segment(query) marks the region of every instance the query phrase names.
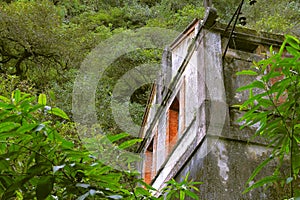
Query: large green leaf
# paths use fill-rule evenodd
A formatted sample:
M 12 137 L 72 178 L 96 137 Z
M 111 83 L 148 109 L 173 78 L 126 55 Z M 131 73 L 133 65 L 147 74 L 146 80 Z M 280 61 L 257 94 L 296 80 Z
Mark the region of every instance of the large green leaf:
M 150 196 L 151 195 L 150 192 L 143 188 L 139 187 L 138 186 L 135 190 L 135 194 L 139 196 L 139 195 L 143 195 Z
M 244 122 L 245 126 L 251 126 L 257 123 L 259 124 L 255 137 L 259 134 L 265 137 L 269 147 L 273 149 L 273 153 L 280 161 L 276 168 L 275 175 L 263 178 L 246 189 L 243 193 L 248 192 L 253 189 L 278 180 L 280 176 L 280 170 L 282 166 L 283 158 L 287 156 L 292 155 L 290 168 L 292 169 L 294 177 L 283 177 L 287 183 L 291 182 L 295 176 L 299 174 L 300 168 L 300 164 L 299 155 L 300 157 L 298 130 L 297 122 L 299 121 L 299 116 L 298 101 L 300 97 L 298 93 L 300 85 L 299 73 L 300 41 L 296 38 L 292 36 L 287 36 L 281 47 L 278 54 L 272 52 L 272 47 L 270 50 L 271 54 L 269 58 L 260 61 L 254 64 L 256 68 L 260 70 L 257 75 L 260 75 L 251 83 L 238 89 L 238 91 L 251 90 L 255 88 L 262 89 L 261 93 L 249 98 L 242 106 L 244 108 L 251 108 L 250 110 L 246 110 L 245 114 L 239 120 Z M 273 158 L 272 156 L 261 163 L 253 172 L 247 182 L 247 186 Z M 246 70 L 236 74 L 245 75 L 254 75 L 256 74 Z
M 69 120 L 69 118 L 67 114 L 62 110 L 58 108 L 53 108 L 48 112 L 50 113 L 57 116 L 62 118 L 65 119 Z
M 21 99 L 21 94 L 20 90 L 15 90 L 13 93 L 13 98 L 14 104 L 18 104 Z
M 0 95 L 0 100 L 6 103 L 10 103 L 10 99 L 6 97 Z
M 112 173 L 100 175 L 99 177 L 99 181 L 100 180 L 103 182 L 114 184 L 114 183 L 118 183 L 121 177 L 121 174 L 117 173 L 113 173 L 112 171 Z
M 0 172 L 4 170 L 6 170 L 10 169 L 10 163 L 5 159 L 0 158 Z
M 107 138 L 112 142 L 114 142 L 129 136 L 129 134 L 127 133 L 119 133 L 121 134 L 111 135 L 107 135 Z
M 185 190 L 186 195 L 194 199 L 199 200 L 199 197 L 194 193 L 188 190 Z
M 121 149 L 124 149 L 132 146 L 137 143 L 142 141 L 142 139 L 133 139 L 126 141 L 119 145 L 120 150 Z
M 37 163 L 38 164 L 36 164 L 32 166 L 28 169 L 28 173 L 35 176 L 36 175 L 38 175 L 51 171 L 52 167 L 50 163 L 46 162 L 39 162 L 41 161 L 37 158 L 40 158 L 37 153 L 35 158 Z
M 286 48 L 288 52 L 292 55 L 296 57 L 299 57 L 300 55 L 300 51 L 295 49 L 295 48 L 288 46 Z
M 16 130 L 16 131 L 17 134 L 21 134 L 25 133 L 29 131 L 32 131 L 36 126 L 37 128 L 38 124 L 25 124 L 27 125 L 23 125 Z
M 0 142 L 4 142 L 6 141 L 1 141 L 2 140 L 4 140 L 8 138 L 13 138 L 18 136 L 18 133 L 14 132 L 2 132 L 4 133 L 0 133 L 0 138 L 1 140 L 0 141 Z
M 33 112 L 39 109 L 45 107 L 42 105 L 38 104 L 33 106 L 27 111 L 29 112 Z
M 140 184 L 149 190 L 157 191 L 155 188 L 141 180 L 138 180 L 139 185 Z
M 47 197 L 48 197 L 51 192 L 53 189 L 54 182 L 55 180 L 53 176 L 41 176 L 37 184 L 36 190 L 36 194 L 37 200 L 43 200 Z
M 256 182 L 252 185 L 244 190 L 242 193 L 244 194 L 254 189 L 265 185 L 266 184 L 274 182 L 279 180 L 280 179 L 276 176 L 267 176 Z
M 30 175 L 28 175 L 23 178 L 23 176 L 17 177 L 16 178 L 12 184 L 10 185 L 9 186 L 5 191 L 2 197 L 2 199 L 9 199 L 15 195 L 15 191 L 19 188 L 23 187 L 25 183 L 26 184 L 31 178 L 32 180 L 32 176 Z
M 11 122 L 4 122 L 0 124 L 0 133 L 7 132 L 12 130 L 20 126 L 20 125 L 19 123 Z
M 41 105 L 46 106 L 47 102 L 47 98 L 45 94 L 40 94 L 38 99 L 38 103 Z
M 244 71 L 240 71 L 235 74 L 238 75 L 248 75 L 257 76 L 258 74 L 258 73 L 252 70 L 242 70 Z
M 3 109 L 9 110 L 15 108 L 15 106 L 9 103 L 6 103 L 0 102 L 0 108 L 5 108 Z
M 287 43 L 297 50 L 300 50 L 300 44 L 299 40 L 295 37 L 291 35 L 286 35 L 285 37 L 287 41 Z
M 72 149 L 74 147 L 74 143 L 71 141 L 66 140 L 62 139 L 61 138 L 61 142 L 60 140 L 62 148 L 65 149 Z
M 251 89 L 256 88 L 261 89 L 265 89 L 265 86 L 263 82 L 261 81 L 256 80 L 256 81 L 253 82 L 245 86 L 243 86 L 237 89 L 238 92 L 241 92 L 242 91 Z

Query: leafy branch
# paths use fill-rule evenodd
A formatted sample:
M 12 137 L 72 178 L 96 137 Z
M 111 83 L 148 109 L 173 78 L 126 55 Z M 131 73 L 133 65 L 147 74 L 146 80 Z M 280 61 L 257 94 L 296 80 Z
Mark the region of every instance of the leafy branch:
M 256 131 L 256 136 L 260 135 L 267 138 L 269 142 L 268 146 L 273 148 L 272 155 L 258 166 L 251 175 L 246 184 L 248 185 L 267 164 L 275 158 L 278 158 L 280 162 L 271 176 L 265 177 L 244 190 L 244 194 L 252 189 L 276 182 L 280 181 L 282 186 L 289 185 L 290 189 L 290 197 L 300 196 L 300 189 L 293 184 L 298 178 L 300 167 L 300 162 L 299 158 L 300 154 L 299 144 L 300 132 L 298 127 L 300 122 L 300 113 L 299 109 L 300 97 L 300 83 L 299 79 L 300 67 L 300 41 L 296 38 L 287 34 L 283 43 L 278 53 L 274 53 L 273 48 L 269 47 L 271 55 L 266 59 L 254 63 L 252 69 L 238 72 L 237 75 L 257 76 L 256 80 L 245 86 L 239 87 L 238 92 L 249 91 L 250 98 L 241 105 L 237 106 L 246 113 L 238 120 L 245 123 L 241 128 L 250 127 L 259 122 L 259 127 Z M 289 168 L 290 173 L 289 177 L 284 177 L 284 175 L 279 169 L 283 167 L 282 163 L 286 156 L 289 156 Z M 256 94 L 252 93 L 257 90 Z

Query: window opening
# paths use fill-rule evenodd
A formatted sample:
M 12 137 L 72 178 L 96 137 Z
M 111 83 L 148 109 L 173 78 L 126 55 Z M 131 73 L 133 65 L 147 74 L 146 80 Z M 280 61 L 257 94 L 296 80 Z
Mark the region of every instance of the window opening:
M 150 184 L 152 179 L 152 175 L 153 161 L 153 139 L 146 150 L 145 154 L 144 169 L 144 181 L 148 184 Z
M 168 154 L 171 152 L 177 141 L 178 136 L 179 120 L 179 102 L 177 98 L 175 98 L 170 107 L 167 114 L 168 114 L 167 136 L 166 141 L 167 152 Z

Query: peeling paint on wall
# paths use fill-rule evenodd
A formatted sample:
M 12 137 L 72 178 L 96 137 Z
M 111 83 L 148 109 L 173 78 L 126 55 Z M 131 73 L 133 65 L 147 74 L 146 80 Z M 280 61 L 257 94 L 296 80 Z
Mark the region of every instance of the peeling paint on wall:
M 223 184 L 226 184 L 229 176 L 228 175 L 229 171 L 228 162 L 228 153 L 224 144 L 225 143 L 218 142 L 216 148 L 217 146 L 217 151 L 216 153 L 218 157 L 219 176 L 220 175 L 221 176 L 223 180 L 222 179 Z

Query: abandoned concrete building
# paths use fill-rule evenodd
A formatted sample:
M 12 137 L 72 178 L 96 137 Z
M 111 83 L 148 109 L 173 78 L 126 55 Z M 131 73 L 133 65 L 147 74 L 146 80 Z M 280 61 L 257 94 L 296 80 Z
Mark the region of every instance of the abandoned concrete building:
M 282 199 L 284 194 L 275 188 L 259 188 L 242 195 L 246 182 L 255 168 L 266 158 L 271 154 L 262 139 L 249 140 L 255 131 L 255 127 L 241 130 L 237 120 L 242 114 L 239 110 L 234 108 L 233 105 L 240 104 L 248 98 L 248 92 L 236 92 L 237 88 L 247 84 L 252 80 L 248 77 L 237 76 L 236 72 L 249 68 L 253 62 L 264 58 L 270 46 L 279 47 L 283 41 L 283 37 L 279 35 L 260 33 L 244 28 L 236 28 L 230 42 L 226 55 L 222 59 L 228 40 L 230 31 L 225 31 L 226 26 L 214 21 L 216 17 L 206 13 L 206 18 L 202 20 L 194 20 L 164 52 L 162 64 L 162 73 L 153 87 L 149 101 L 149 105 L 144 116 L 143 127 L 140 132 L 144 140 L 138 152 L 144 153 L 145 158 L 139 166 L 145 181 L 157 189 L 161 189 L 167 181 L 173 178 L 179 181 L 189 172 L 191 180 L 205 182 L 198 186 L 200 190 L 200 199 L 216 199 L 221 200 L 236 199 Z M 262 171 L 259 178 L 271 173 L 272 163 L 268 168 Z

